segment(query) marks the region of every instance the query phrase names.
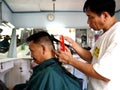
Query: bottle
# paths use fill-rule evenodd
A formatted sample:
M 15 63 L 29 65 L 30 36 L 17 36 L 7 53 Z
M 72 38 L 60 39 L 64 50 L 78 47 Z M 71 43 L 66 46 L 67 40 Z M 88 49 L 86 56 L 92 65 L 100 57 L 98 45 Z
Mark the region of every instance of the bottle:
M 21 46 L 21 50 L 25 50 L 25 44 L 22 44 Z

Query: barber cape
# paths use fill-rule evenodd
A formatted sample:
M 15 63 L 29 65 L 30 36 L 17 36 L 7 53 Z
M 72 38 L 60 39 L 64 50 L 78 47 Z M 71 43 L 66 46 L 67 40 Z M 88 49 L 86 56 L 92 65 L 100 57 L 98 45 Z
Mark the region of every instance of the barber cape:
M 60 61 L 59 63 L 58 60 L 56 58 L 52 58 L 50 59 L 45 61 L 41 64 L 40 64 L 37 66 L 33 68 L 33 73 L 29 81 L 25 84 L 20 84 L 15 86 L 14 90 L 82 90 L 82 82 L 79 81 L 81 80 L 77 78 L 66 70 L 63 66 L 62 68 Z

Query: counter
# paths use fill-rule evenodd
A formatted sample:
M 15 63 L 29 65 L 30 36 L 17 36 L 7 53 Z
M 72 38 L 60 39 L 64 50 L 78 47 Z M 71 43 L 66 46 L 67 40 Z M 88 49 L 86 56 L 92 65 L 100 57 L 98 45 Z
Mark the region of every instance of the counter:
M 9 87 L 11 87 L 17 83 L 22 83 L 27 81 L 25 80 L 28 80 L 30 76 L 30 71 L 29 73 L 30 68 L 30 64 L 32 59 L 30 58 L 0 58 L 0 80 L 1 80 Z
M 0 61 L 0 78 L 4 83 L 5 81 L 4 77 L 7 72 L 12 68 L 14 67 L 14 65 L 13 61 L 17 59 L 15 58 L 1 58 Z

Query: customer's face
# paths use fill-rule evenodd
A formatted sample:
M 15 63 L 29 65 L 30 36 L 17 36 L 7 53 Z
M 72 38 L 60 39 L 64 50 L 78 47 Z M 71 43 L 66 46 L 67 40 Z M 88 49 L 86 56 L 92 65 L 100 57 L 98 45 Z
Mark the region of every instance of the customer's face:
M 38 65 L 39 63 L 43 62 L 44 59 L 42 58 L 44 58 L 43 54 L 44 56 L 43 49 L 44 48 L 40 47 L 42 46 L 31 41 L 29 45 L 29 48 L 31 52 L 31 56 Z
M 100 30 L 104 28 L 105 21 L 104 23 L 105 19 L 105 18 L 104 14 L 101 14 L 100 16 L 93 12 L 88 8 L 86 12 L 86 13 L 88 17 L 88 18 L 87 22 L 92 29 L 96 30 Z

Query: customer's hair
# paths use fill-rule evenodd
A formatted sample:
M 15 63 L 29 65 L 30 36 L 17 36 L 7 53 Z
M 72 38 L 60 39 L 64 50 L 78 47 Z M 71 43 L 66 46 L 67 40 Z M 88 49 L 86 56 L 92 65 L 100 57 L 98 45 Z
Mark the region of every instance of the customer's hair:
M 102 15 L 100 14 L 105 11 L 108 12 L 112 17 L 115 13 L 115 9 L 116 5 L 114 0 L 86 0 L 85 4 L 84 5 L 83 10 L 85 13 L 88 8 L 90 9 L 90 10 L 98 15 Z
M 38 43 L 39 44 L 43 43 L 50 46 L 51 46 L 51 44 L 54 49 L 54 45 L 52 40 L 51 37 L 48 32 L 44 31 L 40 31 L 36 33 L 27 38 L 27 42 L 28 42 L 32 41 L 37 44 Z

